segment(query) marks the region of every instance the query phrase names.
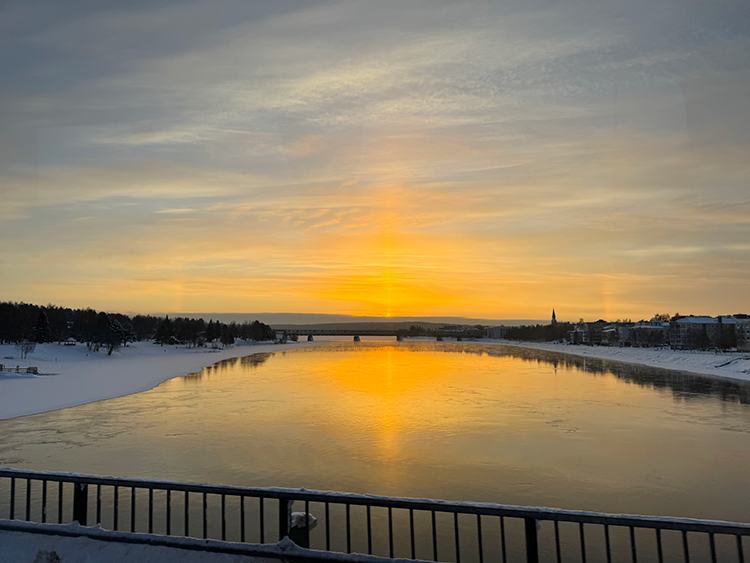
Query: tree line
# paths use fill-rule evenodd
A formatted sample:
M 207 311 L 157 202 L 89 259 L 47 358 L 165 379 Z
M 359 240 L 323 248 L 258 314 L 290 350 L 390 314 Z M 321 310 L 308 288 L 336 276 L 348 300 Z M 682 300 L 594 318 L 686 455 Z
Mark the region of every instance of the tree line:
M 93 350 L 106 349 L 109 354 L 118 347 L 128 342 L 154 339 L 157 344 L 182 344 L 190 346 L 224 346 L 232 344 L 238 339 L 261 341 L 275 339 L 275 334 L 269 326 L 257 321 L 241 323 L 233 322 L 229 324 L 211 320 L 207 323 L 202 319 L 164 317 L 148 315 L 136 315 L 132 317 L 118 313 L 98 312 L 92 308 L 76 309 L 60 307 L 54 305 L 40 306 L 26 303 L 0 302 L 0 343 L 29 343 L 62 342 L 72 338 L 76 341 L 85 343 Z
M 509 328 L 503 338 L 510 340 L 533 341 L 558 341 L 566 338 L 568 332 L 574 328 L 573 323 L 559 322 L 558 323 L 545 325 L 540 324 L 534 325 L 526 325 Z

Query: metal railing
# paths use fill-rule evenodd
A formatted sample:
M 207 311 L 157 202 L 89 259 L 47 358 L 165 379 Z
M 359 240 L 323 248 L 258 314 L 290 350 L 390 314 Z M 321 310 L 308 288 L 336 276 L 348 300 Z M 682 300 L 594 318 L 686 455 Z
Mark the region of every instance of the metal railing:
M 541 561 L 651 562 L 745 562 L 750 524 L 678 518 L 623 515 L 529 507 L 400 498 L 275 488 L 253 488 L 4 469 L 0 469 L 0 518 L 33 522 L 97 524 L 105 530 L 211 539 L 258 544 L 276 543 L 287 536 L 303 547 L 331 552 L 372 554 L 384 557 L 456 562 L 515 561 L 534 563 Z M 314 514 L 321 525 L 311 533 L 309 528 L 292 528 L 292 521 L 305 520 L 305 514 Z M 302 518 L 292 519 L 293 502 L 298 501 Z

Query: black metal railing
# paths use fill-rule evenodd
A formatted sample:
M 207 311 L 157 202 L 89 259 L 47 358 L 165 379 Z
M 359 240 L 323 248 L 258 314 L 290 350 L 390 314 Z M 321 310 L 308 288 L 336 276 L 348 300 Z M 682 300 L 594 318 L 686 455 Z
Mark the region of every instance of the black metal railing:
M 303 489 L 254 488 L 0 469 L 0 518 L 34 522 L 96 524 L 107 530 L 263 544 L 275 543 L 287 536 L 303 547 L 332 552 L 373 554 L 385 557 L 473 563 L 523 561 L 529 563 L 542 561 L 621 562 L 745 562 L 750 524 L 677 518 L 623 515 L 491 504 L 393 498 L 367 495 L 307 491 Z M 305 521 L 307 513 L 316 516 L 320 525 L 313 530 L 293 527 L 292 522 Z M 293 503 L 297 501 L 301 517 L 292 518 Z

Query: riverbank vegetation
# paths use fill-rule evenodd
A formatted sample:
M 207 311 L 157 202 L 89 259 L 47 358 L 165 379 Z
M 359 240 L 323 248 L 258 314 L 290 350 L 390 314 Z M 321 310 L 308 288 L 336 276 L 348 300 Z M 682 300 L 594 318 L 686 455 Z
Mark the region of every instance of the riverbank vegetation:
M 224 346 L 231 344 L 237 339 L 261 341 L 275 339 L 275 334 L 269 326 L 257 321 L 241 323 L 223 323 L 219 321 L 179 317 L 171 319 L 167 316 L 137 315 L 132 317 L 118 313 L 109 313 L 92 309 L 72 309 L 53 305 L 41 306 L 31 304 L 11 302 L 0 302 L 0 343 L 20 343 L 25 341 L 35 343 L 56 342 L 85 343 L 93 350 L 106 349 L 109 354 L 118 347 L 128 342 L 154 339 L 157 344 L 186 345 L 196 347 L 207 345 Z

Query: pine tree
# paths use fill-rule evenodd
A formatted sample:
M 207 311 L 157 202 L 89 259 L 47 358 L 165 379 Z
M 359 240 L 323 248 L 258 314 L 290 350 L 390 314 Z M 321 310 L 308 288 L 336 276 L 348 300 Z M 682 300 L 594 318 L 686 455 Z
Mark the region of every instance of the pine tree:
M 162 321 L 157 329 L 155 336 L 155 342 L 158 344 L 163 345 L 170 342 L 170 341 L 174 335 L 174 331 L 172 322 L 167 315 L 165 319 Z
M 51 341 L 51 334 L 48 317 L 44 311 L 40 311 L 35 325 L 32 332 L 32 340 L 37 343 L 43 343 Z

